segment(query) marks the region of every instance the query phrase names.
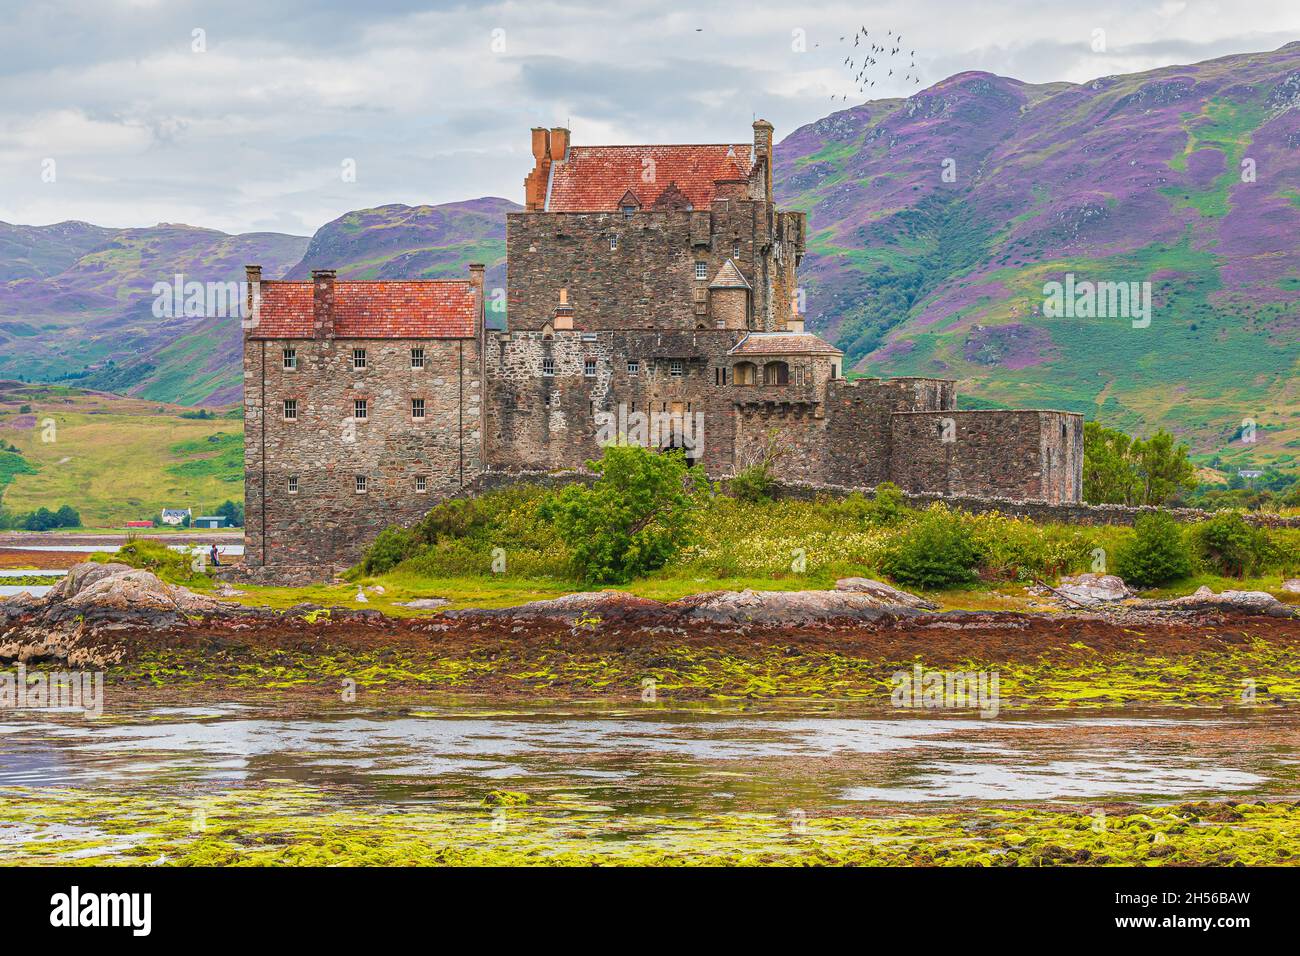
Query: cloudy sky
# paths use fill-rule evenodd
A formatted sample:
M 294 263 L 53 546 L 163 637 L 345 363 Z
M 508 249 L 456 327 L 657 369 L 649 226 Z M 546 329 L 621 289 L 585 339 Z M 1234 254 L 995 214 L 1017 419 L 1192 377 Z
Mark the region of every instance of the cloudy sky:
M 985 70 L 1033 82 L 1073 81 L 1276 47 L 1300 37 L 1300 4 L 1293 0 L 1104 0 L 889 0 L 873 4 L 790 0 L 523 0 L 501 3 L 393 0 L 0 0 L 0 220 L 38 225 L 74 218 L 116 227 L 179 221 L 233 231 L 275 230 L 306 235 L 348 210 L 395 202 L 420 205 L 496 194 L 519 201 L 529 165 L 529 127 L 570 124 L 575 143 L 749 141 L 755 114 L 773 121 L 778 136 L 862 98 L 843 62 L 839 37 L 864 26 L 874 35 L 901 33 L 923 85 L 880 78 L 875 97 L 910 93 L 958 71 Z

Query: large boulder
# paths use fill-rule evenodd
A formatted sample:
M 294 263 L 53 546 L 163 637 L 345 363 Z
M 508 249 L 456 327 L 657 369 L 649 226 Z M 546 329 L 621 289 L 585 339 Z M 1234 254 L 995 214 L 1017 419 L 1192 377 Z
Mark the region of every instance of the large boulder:
M 1119 576 L 1107 574 L 1084 573 L 1079 575 L 1062 577 L 1055 590 L 1058 595 L 1070 601 L 1086 605 L 1120 601 L 1133 597 L 1134 593 Z
M 1192 594 L 1162 602 L 1164 605 L 1178 607 L 1213 605 L 1257 613 L 1269 613 L 1279 609 L 1286 611 L 1291 610 L 1267 592 L 1228 590 L 1216 593 L 1205 585 Z
M 875 600 L 881 607 L 896 607 L 900 606 L 928 610 L 936 610 L 940 607 L 935 603 L 877 580 L 860 577 L 850 577 L 837 580 L 835 586 L 836 591 L 845 591 L 868 596 Z
M 1286 580 L 1282 583 L 1281 588 L 1282 591 L 1288 593 L 1300 594 L 1300 578 Z

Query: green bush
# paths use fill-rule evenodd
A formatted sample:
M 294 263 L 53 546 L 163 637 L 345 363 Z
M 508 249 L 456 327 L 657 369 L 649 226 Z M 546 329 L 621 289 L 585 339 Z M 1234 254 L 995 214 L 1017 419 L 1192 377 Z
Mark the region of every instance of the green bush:
M 887 549 L 882 565 L 884 572 L 895 581 L 907 585 L 931 589 L 941 588 L 968 583 L 974 579 L 979 556 L 971 530 L 961 516 L 936 504 L 922 514 L 910 528 Z
M 1193 528 L 1191 534 L 1198 556 L 1207 567 L 1222 575 L 1242 578 L 1248 573 L 1256 573 L 1271 557 L 1272 547 L 1267 533 L 1246 523 L 1240 512 L 1223 511 Z
M 161 541 L 128 537 L 127 541 L 115 552 L 98 552 L 91 555 L 89 560 L 101 563 L 123 563 L 135 568 L 149 570 L 163 580 L 174 584 L 193 585 L 207 582 L 207 575 L 194 567 L 195 557 L 189 553 L 174 550 Z
M 591 486 L 570 485 L 552 497 L 539 513 L 552 522 L 573 556 L 574 567 L 585 580 L 592 584 L 621 583 L 662 567 L 691 540 L 691 514 L 711 491 L 701 468 L 688 468 L 684 456 L 678 453 L 659 454 L 634 445 L 608 445 L 601 460 L 587 463 L 599 476 Z
M 733 476 L 728 483 L 728 490 L 738 500 L 749 503 L 763 503 L 771 501 L 771 490 L 775 481 L 770 469 L 764 462 L 746 467 Z
M 366 551 L 362 561 L 362 570 L 367 574 L 380 574 L 392 569 L 407 557 L 413 544 L 413 536 L 410 530 L 397 526 L 390 526 L 382 531 Z
M 1114 559 L 1114 571 L 1129 584 L 1138 588 L 1157 587 L 1189 576 L 1192 572 L 1192 552 L 1177 522 L 1168 513 L 1157 512 L 1139 517 L 1135 523 L 1134 535 L 1120 544 Z

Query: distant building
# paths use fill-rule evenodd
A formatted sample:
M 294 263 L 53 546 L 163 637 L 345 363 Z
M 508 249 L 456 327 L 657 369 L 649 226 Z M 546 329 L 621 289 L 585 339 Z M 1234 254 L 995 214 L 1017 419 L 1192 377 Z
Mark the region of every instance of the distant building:
M 1262 470 L 1252 469 L 1239 469 L 1238 474 L 1241 478 L 1250 480 L 1258 478 L 1262 476 L 1264 472 Z
M 164 508 L 161 512 L 161 522 L 166 525 L 175 526 L 179 526 L 183 524 L 185 519 L 191 516 L 191 509 L 178 509 Z
M 192 519 L 191 523 L 191 527 L 198 528 L 221 528 L 226 527 L 227 516 L 197 516 Z
M 124 527 L 131 528 L 149 528 L 153 527 L 152 521 L 127 521 Z

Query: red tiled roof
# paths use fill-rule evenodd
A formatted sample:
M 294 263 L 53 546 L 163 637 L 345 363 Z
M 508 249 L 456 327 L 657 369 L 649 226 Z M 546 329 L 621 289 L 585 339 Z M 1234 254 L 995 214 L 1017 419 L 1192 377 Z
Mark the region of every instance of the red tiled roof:
M 597 211 L 615 211 L 628 189 L 635 194 L 643 209 L 650 209 L 665 191 L 673 186 L 684 195 L 695 209 L 706 209 L 715 196 L 715 180 L 746 179 L 754 165 L 753 144 L 716 144 L 712 145 L 589 146 L 570 146 L 566 159 L 552 164 L 546 210 L 566 212 Z M 653 181 L 642 181 L 647 170 L 653 170 Z
M 464 280 L 385 281 L 335 281 L 334 316 L 335 336 L 345 338 L 472 338 L 475 334 L 476 305 L 473 284 Z M 261 311 L 259 325 L 248 332 L 252 338 L 310 338 L 313 334 L 313 282 L 266 281 L 261 284 Z

